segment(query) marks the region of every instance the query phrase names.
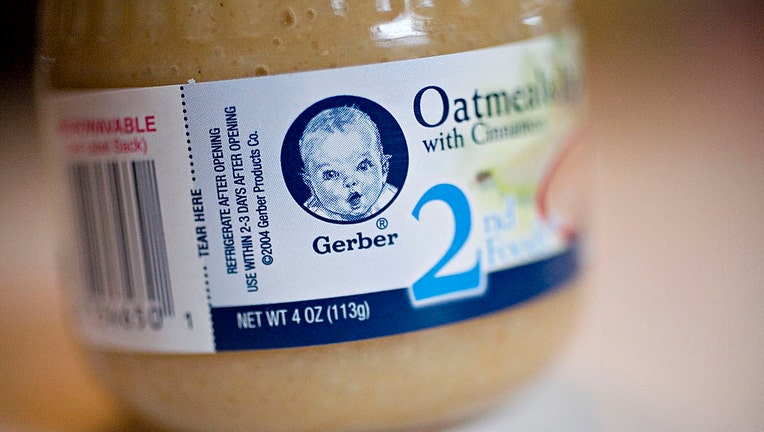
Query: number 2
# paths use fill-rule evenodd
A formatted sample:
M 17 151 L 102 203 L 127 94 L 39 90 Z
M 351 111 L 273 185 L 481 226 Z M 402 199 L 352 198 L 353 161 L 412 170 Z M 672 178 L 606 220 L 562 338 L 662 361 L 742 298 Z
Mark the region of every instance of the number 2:
M 444 255 L 434 266 L 412 285 L 413 296 L 416 301 L 426 300 L 445 295 L 471 290 L 480 286 L 480 256 L 476 251 L 476 264 L 470 269 L 460 273 L 437 276 L 438 272 L 458 253 L 467 241 L 471 230 L 471 214 L 468 199 L 459 188 L 450 184 L 438 184 L 429 189 L 418 202 L 412 212 L 413 216 L 418 220 L 422 208 L 427 204 L 434 201 L 442 201 L 450 207 L 454 217 L 454 235 L 450 246 Z

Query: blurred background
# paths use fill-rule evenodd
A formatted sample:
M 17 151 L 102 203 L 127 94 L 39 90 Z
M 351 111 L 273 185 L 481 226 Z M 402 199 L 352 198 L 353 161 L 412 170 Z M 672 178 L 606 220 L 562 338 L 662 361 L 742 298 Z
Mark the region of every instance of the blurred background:
M 760 1 L 680 0 L 676 1 L 580 0 L 577 5 L 585 34 L 591 113 L 584 145 L 595 157 L 592 187 L 591 253 L 581 319 L 568 346 L 550 370 L 519 399 L 458 430 L 465 431 L 543 430 L 558 431 L 764 431 L 764 117 L 764 7 Z M 1 15 L 0 132 L 0 431 L 104 431 L 126 428 L 111 401 L 92 380 L 63 325 L 58 299 L 49 204 L 56 193 L 44 171 L 34 123 L 31 74 L 34 22 L 34 2 L 6 2 Z

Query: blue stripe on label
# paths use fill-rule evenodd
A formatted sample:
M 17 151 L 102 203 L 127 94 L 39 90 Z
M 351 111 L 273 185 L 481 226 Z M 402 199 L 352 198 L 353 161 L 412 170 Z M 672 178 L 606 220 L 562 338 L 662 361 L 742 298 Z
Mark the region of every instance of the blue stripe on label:
M 574 276 L 578 266 L 576 247 L 541 261 L 487 274 L 487 289 L 485 295 L 416 308 L 412 305 L 407 288 L 374 293 L 324 299 L 267 305 L 211 308 L 216 350 L 222 351 L 281 348 L 329 344 L 393 335 L 424 329 L 474 318 L 504 309 L 528 300 L 559 286 Z

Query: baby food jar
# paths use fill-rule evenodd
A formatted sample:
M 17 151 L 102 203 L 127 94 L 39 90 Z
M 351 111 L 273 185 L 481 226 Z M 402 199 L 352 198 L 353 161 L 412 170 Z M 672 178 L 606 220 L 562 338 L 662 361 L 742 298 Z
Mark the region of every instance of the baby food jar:
M 486 0 L 102 1 L 49 1 L 43 7 L 38 75 L 43 134 L 67 190 L 61 204 L 68 222 L 62 256 L 74 324 L 104 384 L 130 409 L 160 426 L 183 431 L 368 431 L 430 426 L 460 420 L 519 388 L 551 358 L 571 326 L 577 295 L 572 287 L 580 267 L 578 197 L 566 159 L 581 123 L 583 100 L 579 37 L 567 1 Z

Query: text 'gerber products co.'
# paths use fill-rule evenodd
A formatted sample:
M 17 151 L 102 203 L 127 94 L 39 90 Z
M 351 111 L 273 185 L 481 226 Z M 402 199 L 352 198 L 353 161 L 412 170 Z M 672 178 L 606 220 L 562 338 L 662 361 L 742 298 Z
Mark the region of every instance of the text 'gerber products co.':
M 579 265 L 579 221 L 556 195 L 572 187 L 560 168 L 581 124 L 583 102 L 579 39 L 569 21 L 566 1 L 528 7 L 520 2 L 345 2 L 134 2 L 107 4 L 50 2 L 45 8 L 41 52 L 41 99 L 47 145 L 56 153 L 69 191 L 66 201 L 71 226 L 67 266 L 69 294 L 78 329 L 105 383 L 131 408 L 163 426 L 190 431 L 237 430 L 385 430 L 452 421 L 485 406 L 532 375 L 556 349 L 570 325 L 576 294 L 572 287 Z

